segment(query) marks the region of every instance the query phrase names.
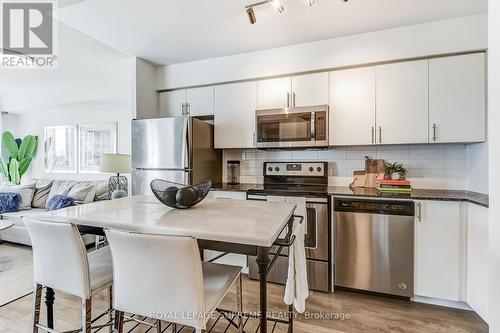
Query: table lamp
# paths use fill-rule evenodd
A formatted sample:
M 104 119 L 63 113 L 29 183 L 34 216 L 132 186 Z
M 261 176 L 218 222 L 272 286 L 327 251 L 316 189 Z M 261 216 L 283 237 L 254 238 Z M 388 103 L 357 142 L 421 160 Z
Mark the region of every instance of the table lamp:
M 127 196 L 127 178 L 123 176 L 120 176 L 120 173 L 131 173 L 131 155 L 125 154 L 102 154 L 101 158 L 99 171 L 103 173 L 115 173 L 118 175 L 110 177 L 109 184 L 111 190 L 113 184 L 116 184 L 116 188 L 111 194 L 111 199 L 115 199 L 125 197 Z

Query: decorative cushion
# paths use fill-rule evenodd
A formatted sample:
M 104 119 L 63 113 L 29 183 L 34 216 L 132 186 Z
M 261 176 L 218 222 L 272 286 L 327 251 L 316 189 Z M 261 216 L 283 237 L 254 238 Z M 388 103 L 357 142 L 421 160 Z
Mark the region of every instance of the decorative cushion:
M 38 180 L 36 183 L 35 193 L 34 194 L 32 202 L 32 207 L 35 208 L 45 208 L 49 194 L 50 191 L 52 186 L 53 181 L 51 180 Z
M 19 208 L 20 210 L 24 210 L 31 209 L 31 205 L 35 190 L 36 183 L 29 184 L 23 185 L 15 185 L 9 182 L 5 182 L 0 185 L 0 192 L 4 192 L 17 193 L 21 196 L 21 202 Z
M 19 193 L 5 192 L 0 192 L 0 214 L 15 212 L 19 211 L 19 207 L 22 199 Z
M 81 182 L 76 185 L 72 188 L 71 189 L 67 195 L 75 199 L 75 203 L 79 204 L 83 204 L 92 202 L 94 201 L 95 193 L 95 189 L 94 185 L 86 184 L 86 182 Z
M 52 184 L 50 191 L 48 195 L 46 207 L 48 206 L 48 203 L 54 196 L 59 195 L 68 195 L 71 189 L 79 183 L 78 181 L 74 181 L 54 180 Z
M 95 188 L 95 196 L 94 200 L 97 201 L 104 200 L 108 200 L 110 199 L 109 190 L 109 182 L 108 180 L 105 180 L 101 181 L 97 181 L 93 182 L 93 184 Z
M 50 199 L 47 204 L 46 211 L 52 211 L 60 209 L 67 207 L 74 206 L 75 204 L 75 199 L 69 196 L 63 195 L 56 195 Z

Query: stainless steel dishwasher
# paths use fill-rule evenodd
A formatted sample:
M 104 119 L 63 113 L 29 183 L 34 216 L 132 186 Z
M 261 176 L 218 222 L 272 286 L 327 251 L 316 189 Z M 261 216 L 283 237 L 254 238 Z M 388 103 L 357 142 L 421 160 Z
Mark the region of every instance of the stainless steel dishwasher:
M 335 222 L 335 286 L 406 297 L 413 297 L 414 291 L 414 201 L 404 200 L 341 198 L 334 198 Z

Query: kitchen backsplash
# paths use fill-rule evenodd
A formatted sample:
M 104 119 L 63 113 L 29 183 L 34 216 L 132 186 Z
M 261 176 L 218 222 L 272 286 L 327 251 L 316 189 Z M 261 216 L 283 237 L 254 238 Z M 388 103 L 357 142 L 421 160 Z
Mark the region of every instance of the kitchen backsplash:
M 364 170 L 365 157 L 385 159 L 390 162 L 402 162 L 409 171 L 409 177 L 412 181 L 414 187 L 419 188 L 469 189 L 487 194 L 488 189 L 487 144 L 435 144 L 431 145 L 364 146 L 331 148 L 327 150 L 285 150 L 267 151 L 251 149 L 245 150 L 224 150 L 224 179 L 226 179 L 226 160 L 241 160 L 241 183 L 263 183 L 263 162 L 268 161 L 327 161 L 329 165 L 329 181 L 330 185 L 346 186 L 351 182 L 353 170 Z

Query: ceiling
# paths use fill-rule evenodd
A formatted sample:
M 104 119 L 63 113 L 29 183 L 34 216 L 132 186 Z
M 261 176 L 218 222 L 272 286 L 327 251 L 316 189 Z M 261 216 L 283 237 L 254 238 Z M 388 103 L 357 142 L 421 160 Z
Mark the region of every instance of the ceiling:
M 62 22 L 128 55 L 137 56 L 158 64 L 171 64 L 258 50 L 388 28 L 456 17 L 487 13 L 487 0 L 350 0 L 346 4 L 339 0 L 316 0 L 316 6 L 309 7 L 306 0 L 282 0 L 285 8 L 284 14 L 278 14 L 271 4 L 256 7 L 257 24 L 250 25 L 243 7 L 252 0 L 66 0 L 65 6 L 59 9 L 58 16 Z

